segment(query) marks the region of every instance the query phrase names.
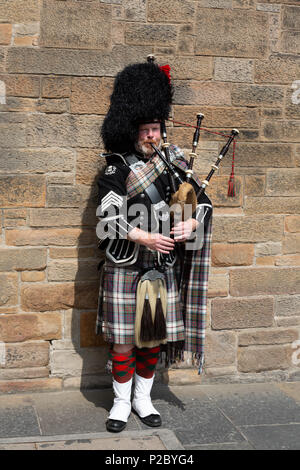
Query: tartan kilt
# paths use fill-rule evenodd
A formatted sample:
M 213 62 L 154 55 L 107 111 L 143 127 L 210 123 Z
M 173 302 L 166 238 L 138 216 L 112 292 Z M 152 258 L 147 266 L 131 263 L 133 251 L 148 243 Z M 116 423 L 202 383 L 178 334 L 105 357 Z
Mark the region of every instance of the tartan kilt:
M 96 330 L 97 334 L 103 333 L 103 339 L 109 343 L 124 344 L 134 344 L 135 340 L 134 329 L 136 305 L 136 293 L 137 287 L 140 277 L 140 270 L 146 268 L 154 267 L 155 254 L 151 252 L 141 245 L 136 263 L 134 265 L 123 267 L 119 267 L 107 260 L 102 268 L 100 284 Z M 174 268 L 170 268 L 165 271 L 165 275 L 167 294 L 167 315 L 166 319 L 167 335 L 168 342 L 184 341 L 184 326 L 179 291 Z

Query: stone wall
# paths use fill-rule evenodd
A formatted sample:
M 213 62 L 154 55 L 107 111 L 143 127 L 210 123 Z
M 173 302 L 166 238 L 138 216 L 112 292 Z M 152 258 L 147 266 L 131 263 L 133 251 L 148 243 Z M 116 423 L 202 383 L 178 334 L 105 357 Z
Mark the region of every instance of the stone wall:
M 299 0 L 10 0 L 0 3 L 0 316 L 0 392 L 68 389 L 74 387 L 101 387 L 111 380 L 103 373 L 108 349 L 94 333 L 98 289 L 96 223 L 96 180 L 102 165 L 98 154 L 102 150 L 99 130 L 107 109 L 114 76 L 127 64 L 144 60 L 149 53 L 154 53 L 161 64 L 170 63 L 175 90 L 173 120 L 194 124 L 197 111 L 205 114 L 204 126 L 213 131 L 228 133 L 234 126 L 240 130 L 235 159 L 237 192 L 234 198 L 227 197 L 227 183 L 231 168 L 231 157 L 225 159 L 219 174 L 214 176 L 208 193 L 215 205 L 212 262 L 209 289 L 205 371 L 201 382 L 240 382 L 299 379 L 300 279 L 300 11 Z M 196 169 L 201 176 L 206 175 L 224 141 L 219 135 L 202 132 Z M 157 377 L 169 383 L 199 382 L 199 377 L 188 359 L 184 364 L 170 370 L 160 369 Z M 192 129 L 169 123 L 169 138 L 189 152 L 191 148 Z

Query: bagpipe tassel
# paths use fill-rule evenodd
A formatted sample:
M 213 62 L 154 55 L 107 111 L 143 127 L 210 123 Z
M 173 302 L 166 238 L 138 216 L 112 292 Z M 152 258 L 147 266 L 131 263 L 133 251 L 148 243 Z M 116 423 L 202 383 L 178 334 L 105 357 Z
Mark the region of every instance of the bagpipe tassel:
M 154 335 L 154 328 L 152 316 L 151 308 L 148 296 L 148 294 L 146 294 L 141 321 L 140 337 L 142 341 L 150 341 L 153 339 Z
M 235 197 L 235 185 L 234 174 L 231 174 L 228 183 L 228 197 Z
M 158 295 L 156 302 L 155 314 L 154 323 L 154 339 L 158 340 L 165 339 L 167 334 L 166 329 L 166 321 L 164 313 L 160 296 L 160 292 Z
M 235 197 L 235 184 L 234 169 L 235 151 L 235 139 L 233 142 L 233 147 L 232 164 L 232 168 L 228 183 L 228 192 L 227 196 L 230 197 Z

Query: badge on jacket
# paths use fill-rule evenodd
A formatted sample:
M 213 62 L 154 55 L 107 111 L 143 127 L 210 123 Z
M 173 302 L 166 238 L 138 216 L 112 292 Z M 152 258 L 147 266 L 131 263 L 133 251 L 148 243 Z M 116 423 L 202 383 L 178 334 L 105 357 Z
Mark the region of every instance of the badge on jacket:
M 117 169 L 117 167 L 115 166 L 109 165 L 106 169 L 104 174 L 107 175 L 112 175 L 116 173 Z

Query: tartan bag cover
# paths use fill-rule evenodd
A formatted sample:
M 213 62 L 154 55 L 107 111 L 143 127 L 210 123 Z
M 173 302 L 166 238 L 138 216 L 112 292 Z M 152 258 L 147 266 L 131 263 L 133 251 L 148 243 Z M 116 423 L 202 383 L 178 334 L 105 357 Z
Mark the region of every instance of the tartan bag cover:
M 176 278 L 180 280 L 179 289 L 184 325 L 184 341 L 181 350 L 191 353 L 194 362 L 198 367 L 199 374 L 203 371 L 204 357 L 205 325 L 206 319 L 208 282 L 210 259 L 212 228 L 212 215 L 210 220 L 204 231 L 204 241 L 201 249 L 195 250 L 185 250 L 182 264 L 175 263 Z M 127 177 L 126 186 L 128 197 L 129 199 L 142 192 L 163 172 L 165 166 L 158 156 L 154 156 L 138 173 L 138 175 L 131 171 Z M 170 145 L 170 152 L 173 165 L 183 170 L 187 169 L 188 164 L 184 157 L 183 153 L 176 145 Z M 100 274 L 100 282 L 97 317 L 96 324 L 96 334 L 101 334 L 102 330 L 103 312 L 101 307 L 103 294 L 103 268 Z M 201 182 L 197 176 L 193 175 L 193 178 L 200 187 Z M 175 358 L 183 359 L 183 355 L 181 354 Z

